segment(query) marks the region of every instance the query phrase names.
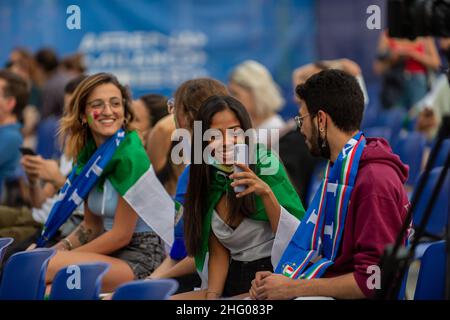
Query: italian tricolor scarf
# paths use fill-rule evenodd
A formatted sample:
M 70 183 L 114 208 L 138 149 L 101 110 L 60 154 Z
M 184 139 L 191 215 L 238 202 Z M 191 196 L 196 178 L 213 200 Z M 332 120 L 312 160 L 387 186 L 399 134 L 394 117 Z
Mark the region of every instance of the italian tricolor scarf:
M 126 132 L 121 129 L 98 148 L 90 136 L 86 145 L 79 154 L 76 164 L 59 195 L 59 199 L 54 206 L 44 229 L 53 230 L 58 225 L 56 229 L 65 222 L 72 212 L 82 201 L 86 199 L 91 189 L 96 185 L 101 189 L 106 178 L 109 180 L 115 189 L 127 202 L 134 210 L 168 245 L 172 245 L 174 234 L 174 203 L 156 176 L 138 134 L 134 131 Z M 46 234 L 44 242 L 53 235 Z
M 294 279 L 306 279 L 317 278 L 323 275 L 327 268 L 333 264 L 337 254 L 342 236 L 350 198 L 358 170 L 359 163 L 366 141 L 363 135 L 361 131 L 346 143 L 334 164 L 328 163 L 325 171 L 324 178 L 309 208 L 286 248 L 276 268 L 275 272 Z

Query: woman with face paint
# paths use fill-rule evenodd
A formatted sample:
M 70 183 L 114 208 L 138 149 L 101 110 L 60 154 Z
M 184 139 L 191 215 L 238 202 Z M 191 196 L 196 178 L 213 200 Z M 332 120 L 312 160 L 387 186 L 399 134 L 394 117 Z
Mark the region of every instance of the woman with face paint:
M 201 275 L 203 281 L 202 290 L 181 294 L 174 299 L 215 299 L 248 293 L 254 275 L 259 271 L 272 270 L 271 253 L 281 211 L 285 210 L 298 219 L 303 216 L 304 210 L 300 200 L 285 171 L 284 167 L 276 156 L 262 144 L 253 145 L 252 134 L 247 134 L 252 128 L 249 114 L 241 103 L 231 96 L 213 96 L 204 102 L 197 114 L 196 121 L 201 122 L 201 132 L 194 130 L 189 180 L 184 209 L 184 235 L 187 253 L 194 258 L 197 270 Z M 234 159 L 234 148 L 236 144 L 247 144 L 249 165 L 237 164 Z M 208 132 L 212 138 L 202 143 L 203 159 L 200 163 L 195 162 L 196 135 L 201 134 L 203 138 Z M 210 157 L 205 158 L 205 152 L 208 148 Z M 244 187 L 240 191 L 235 187 Z
M 55 275 L 61 268 L 74 264 L 94 262 L 108 262 L 111 267 L 103 279 L 103 291 L 111 291 L 122 283 L 148 276 L 162 261 L 165 257 L 162 239 L 141 217 L 141 211 L 134 210 L 136 202 L 133 193 L 145 192 L 148 198 L 149 189 L 134 188 L 134 179 L 140 178 L 144 179 L 144 173 L 150 165 L 146 152 L 137 133 L 130 125 L 134 118 L 131 108 L 131 100 L 127 89 L 119 83 L 116 77 L 110 74 L 100 73 L 88 77 L 78 86 L 61 121 L 60 134 L 65 143 L 67 155 L 74 159 L 75 167 L 72 172 L 74 179 L 84 179 L 76 191 L 81 194 L 80 190 L 92 179 L 96 179 L 84 198 L 75 192 L 69 201 L 78 197 L 84 202 L 84 220 L 74 232 L 54 246 L 58 253 L 50 260 L 46 277 L 47 283 L 51 283 Z M 102 165 L 102 159 L 110 157 L 106 164 Z M 63 198 L 68 189 L 63 189 L 60 194 Z

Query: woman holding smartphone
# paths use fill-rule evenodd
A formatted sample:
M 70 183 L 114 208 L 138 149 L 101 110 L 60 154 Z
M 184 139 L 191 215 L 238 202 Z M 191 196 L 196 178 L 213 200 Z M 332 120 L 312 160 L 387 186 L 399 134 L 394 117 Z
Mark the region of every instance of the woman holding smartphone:
M 252 128 L 251 121 L 248 113 L 239 101 L 229 96 L 212 96 L 201 105 L 196 120 L 202 124 L 202 138 L 207 130 L 212 129 L 218 134 L 209 140 L 203 142 L 202 151 L 209 147 L 212 156 L 206 161 L 194 162 L 195 147 L 192 143 L 191 161 L 184 213 L 184 234 L 187 252 L 195 258 L 196 267 L 207 285 L 207 289 L 178 295 L 173 298 L 192 299 L 214 299 L 233 296 L 248 292 L 256 271 L 272 270 L 271 252 L 281 210 L 286 210 L 300 220 L 304 213 L 303 206 L 282 165 L 275 155 L 260 144 L 253 148 L 253 144 L 242 133 Z M 250 159 L 256 159 L 256 164 L 252 165 L 235 164 L 233 153 L 234 145 L 245 142 L 248 147 Z M 235 187 L 245 186 L 244 191 L 235 193 Z M 196 134 L 194 129 L 192 141 L 197 141 Z M 269 165 L 276 170 L 265 170 Z M 234 171 L 234 166 L 240 168 L 240 172 Z

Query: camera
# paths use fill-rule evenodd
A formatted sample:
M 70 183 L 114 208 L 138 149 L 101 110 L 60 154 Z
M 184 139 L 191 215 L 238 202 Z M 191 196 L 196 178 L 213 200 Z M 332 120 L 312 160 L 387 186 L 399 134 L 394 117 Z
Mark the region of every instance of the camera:
M 412 40 L 420 36 L 450 37 L 450 0 L 388 0 L 388 20 L 389 36 L 399 38 L 408 38 Z

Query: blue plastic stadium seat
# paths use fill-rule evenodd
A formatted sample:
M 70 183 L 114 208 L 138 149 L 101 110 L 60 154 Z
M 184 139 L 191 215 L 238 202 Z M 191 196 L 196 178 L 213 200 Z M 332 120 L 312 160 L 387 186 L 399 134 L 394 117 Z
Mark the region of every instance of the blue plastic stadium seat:
M 446 178 L 442 186 L 439 191 L 439 194 L 434 204 L 432 212 L 425 229 L 427 234 L 434 235 L 440 237 L 444 235 L 448 220 L 450 185 L 450 174 L 447 172 Z M 415 226 L 420 225 L 424 215 L 427 203 L 431 196 L 434 188 L 438 181 L 440 175 L 444 167 L 436 167 L 430 172 L 421 196 L 413 213 L 413 222 Z
M 422 257 L 420 259 L 421 262 L 414 296 L 414 300 L 443 300 L 445 297 L 445 281 L 446 259 L 446 241 L 440 241 L 438 242 L 430 243 L 424 252 Z
M 52 287 L 50 295 L 50 300 L 98 300 L 101 288 L 102 279 L 109 269 L 110 265 L 106 263 L 99 262 L 99 263 L 82 264 L 69 266 L 66 267 L 57 272 L 52 283 Z
M 444 141 L 443 139 L 441 146 L 439 150 L 436 158 L 433 164 L 433 167 L 437 167 L 444 166 L 446 160 L 448 155 L 450 152 L 450 139 L 445 139 Z
M 421 133 L 417 132 L 409 132 L 404 135 L 399 137 L 395 143 L 393 149 L 395 153 L 399 155 L 401 160 L 406 164 L 409 165 L 409 176 L 406 185 L 414 186 L 420 174 L 422 167 L 422 162 L 425 149 L 426 145 L 426 139 Z
M 40 121 L 37 130 L 37 143 L 36 152 L 44 158 L 47 159 L 56 159 L 60 157 L 61 153 L 57 138 L 58 120 L 56 117 L 50 117 Z
M 178 287 L 178 281 L 171 279 L 160 279 L 158 280 L 142 280 L 134 281 L 124 284 L 117 288 L 112 298 L 114 300 L 167 300 L 171 295 L 175 293 Z
M 6 248 L 15 240 L 12 238 L 0 238 L 0 265 L 1 265 L 5 252 Z
M 0 300 L 39 300 L 44 298 L 46 285 L 45 280 L 45 276 L 49 260 L 55 253 L 54 249 L 43 248 L 30 251 L 19 252 L 11 256 L 5 265 L 0 286 Z
M 392 132 L 391 128 L 387 127 L 370 127 L 363 130 L 363 131 L 366 137 L 371 137 L 369 138 L 376 137 L 380 137 L 385 139 L 388 141 L 390 141 L 391 140 Z
M 391 128 L 393 132 L 399 132 L 402 128 L 407 114 L 405 110 L 401 108 L 395 108 L 385 111 L 380 111 L 377 121 L 377 125 L 375 126 L 383 126 Z

